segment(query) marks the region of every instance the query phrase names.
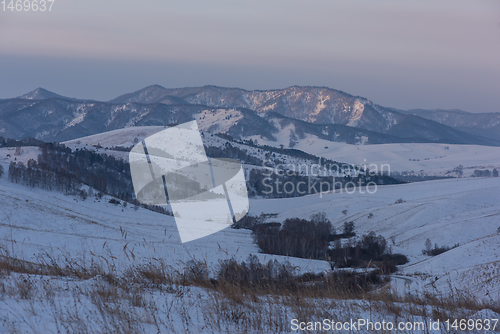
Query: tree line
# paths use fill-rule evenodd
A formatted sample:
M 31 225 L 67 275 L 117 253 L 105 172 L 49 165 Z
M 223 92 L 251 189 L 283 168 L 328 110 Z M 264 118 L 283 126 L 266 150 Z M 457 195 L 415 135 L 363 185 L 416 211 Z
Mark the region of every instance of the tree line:
M 356 237 L 354 230 L 354 222 L 347 222 L 343 224 L 341 233 L 337 233 L 335 229 L 324 213 L 316 213 L 309 218 L 311 219 L 289 218 L 282 223 L 264 223 L 265 217 L 258 217 L 246 216 L 233 227 L 251 229 L 254 241 L 263 253 L 329 261 L 332 269 L 337 268 L 357 267 L 362 268 L 370 267 L 377 268 L 384 273 L 390 273 L 396 271 L 396 266 L 409 262 L 407 257 L 401 254 L 393 254 L 384 237 L 371 232 L 360 237 Z
M 9 166 L 8 175 L 9 180 L 14 183 L 21 183 L 28 186 L 43 188 L 41 189 L 60 191 L 69 194 L 76 194 L 79 192 L 82 185 L 73 175 L 67 173 L 61 174 L 48 170 L 40 169 L 36 161 L 32 159 L 28 161 L 27 166 L 20 162 L 11 162 Z
M 100 154 L 84 149 L 74 151 L 62 144 L 56 143 L 39 143 L 41 151 L 36 161 L 32 159 L 28 161 L 27 166 L 20 162 L 11 162 L 8 173 L 9 181 L 17 183 L 21 183 L 33 187 L 37 187 L 48 190 L 60 191 L 67 194 L 78 195 L 83 199 L 93 195 L 100 199 L 104 193 L 138 206 L 160 213 L 172 215 L 170 210 L 162 206 L 147 205 L 139 203 L 134 196 L 134 191 L 131 179 L 129 163 L 105 154 Z M 86 190 L 84 185 L 89 186 Z
M 30 137 L 21 139 L 22 140 L 18 140 L 7 138 L 0 136 L 0 148 L 5 147 L 13 147 L 34 146 L 38 146 L 42 144 L 43 144 L 43 142 L 39 140 Z

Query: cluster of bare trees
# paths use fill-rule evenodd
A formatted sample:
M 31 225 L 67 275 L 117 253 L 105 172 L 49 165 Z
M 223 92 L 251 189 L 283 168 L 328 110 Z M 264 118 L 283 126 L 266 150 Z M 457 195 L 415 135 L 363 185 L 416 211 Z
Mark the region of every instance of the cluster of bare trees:
M 359 267 L 369 267 L 378 268 L 382 272 L 387 273 L 394 272 L 397 266 L 408 262 L 407 257 L 401 254 L 393 254 L 384 237 L 371 232 L 361 237 L 356 237 L 353 221 L 344 223 L 341 233 L 337 234 L 331 223 L 326 217 L 324 212 L 311 215 L 310 220 L 295 218 L 286 219 L 283 223 L 263 223 L 263 216 L 257 217 L 247 216 L 238 228 L 247 228 L 253 231 L 254 241 L 264 253 L 297 257 L 302 258 L 310 258 L 329 261 L 332 268 Z
M 247 153 L 248 152 L 232 145 L 227 141 L 224 147 L 209 146 L 205 147 L 206 152 L 208 156 L 215 158 L 229 158 L 237 160 L 246 164 L 253 165 L 262 166 L 263 162 L 262 160 Z
M 489 169 L 483 170 L 475 170 L 473 174 L 473 176 L 478 177 L 498 177 L 499 175 L 499 173 L 497 169 L 496 168 L 491 171 Z
M 335 271 L 320 274 L 308 273 L 297 275 L 294 268 L 288 261 L 281 263 L 276 260 L 270 260 L 266 263 L 260 263 L 256 256 L 250 254 L 247 260 L 239 263 L 233 258 L 219 261 L 219 267 L 215 270 L 215 278 L 210 278 L 206 262 L 194 260 L 188 262 L 181 278 L 184 284 L 194 284 L 214 289 L 227 295 L 240 298 L 244 295 L 252 294 L 277 295 L 282 295 L 298 294 L 312 296 L 325 296 L 325 294 L 332 294 L 336 296 L 349 294 L 360 295 L 372 290 L 386 282 L 380 275 L 380 271 L 374 270 L 367 273 L 358 273 L 351 271 Z
M 95 195 L 98 200 L 104 193 L 133 204 L 135 208 L 141 207 L 163 214 L 172 215 L 171 211 L 165 207 L 149 205 L 142 205 L 134 198 L 129 165 L 128 163 L 107 155 L 103 155 L 87 150 L 79 150 L 73 151 L 62 144 L 54 143 L 40 143 L 41 153 L 36 161 L 31 159 L 26 166 L 20 162 L 11 162 L 8 174 L 9 180 L 16 183 L 22 183 L 28 186 L 37 187 L 48 190 L 60 191 L 68 194 L 79 195 L 83 201 L 88 197 Z M 84 185 L 89 185 L 88 190 L 85 189 Z
M 272 284 L 272 282 L 278 282 L 283 285 L 285 285 L 294 279 L 294 267 L 288 262 L 280 263 L 276 260 L 270 260 L 264 264 L 260 263 L 256 256 L 250 254 L 247 260 L 239 263 L 234 259 L 221 260 L 219 266 L 216 279 L 220 282 L 226 282 L 230 283 L 237 282 L 242 285 L 246 286 L 253 285 L 259 286 Z
M 430 239 L 426 239 L 425 243 L 425 247 L 422 251 L 422 254 L 430 256 L 436 256 L 452 249 L 456 248 L 460 246 L 458 243 L 454 244 L 452 247 L 444 246 L 439 247 L 437 244 L 434 244 L 434 247 L 432 247 L 432 243 Z
M 379 269 L 385 273 L 390 273 L 396 271 L 396 266 L 407 263 L 408 261 L 407 256 L 400 254 L 392 254 L 390 247 L 387 247 L 387 241 L 382 235 L 377 235 L 372 231 L 358 239 L 350 238 L 344 242 L 340 239 L 335 240 L 334 247 L 330 248 L 328 252 L 328 258 L 332 267 L 337 267 L 341 268 L 346 267 L 374 267 Z
M 45 143 L 40 145 L 42 151 L 38 158 L 38 168 L 56 173 L 58 175 L 70 175 L 75 178 L 78 182 L 85 184 L 95 189 L 99 192 L 105 193 L 129 202 L 133 202 L 133 188 L 131 180 L 129 164 L 128 163 L 108 155 L 103 155 L 87 150 L 79 150 L 73 151 L 62 144 L 52 143 Z
M 255 226 L 253 232 L 255 241 L 261 250 L 266 253 L 304 258 L 325 259 L 327 254 L 328 246 L 332 236 L 333 229 L 330 221 L 326 219 L 317 219 L 313 216 L 311 220 L 292 218 L 285 220 L 283 224 L 260 224 Z
M 8 175 L 9 180 L 14 183 L 21 183 L 33 187 L 38 187 L 43 189 L 60 191 L 69 194 L 74 194 L 78 192 L 82 185 L 75 177 L 67 173 L 63 174 L 58 174 L 51 171 L 38 168 L 37 162 L 33 160 L 29 160 L 27 166 L 20 162 L 11 162 L 9 166 Z
M 0 136 L 0 148 L 3 147 L 12 147 L 33 146 L 38 146 L 43 143 L 42 141 L 32 138 L 24 138 L 20 140 L 18 140 L 7 138 Z
M 380 236 L 376 236 L 373 231 L 368 234 L 363 236 L 361 240 L 352 239 L 343 243 L 341 239 L 337 239 L 334 243 L 334 248 L 330 249 L 328 253 L 329 259 L 338 266 L 343 267 L 349 267 L 358 264 L 360 260 L 373 260 L 377 259 L 384 254 L 387 248 L 387 243 L 384 237 Z

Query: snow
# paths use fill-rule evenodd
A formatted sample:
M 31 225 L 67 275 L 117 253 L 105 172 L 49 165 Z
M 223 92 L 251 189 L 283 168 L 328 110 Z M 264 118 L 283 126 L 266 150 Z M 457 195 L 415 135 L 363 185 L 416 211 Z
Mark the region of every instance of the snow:
M 63 128 L 66 129 L 76 125 L 82 122 L 84 119 L 86 115 L 87 114 L 83 111 L 85 110 L 81 110 L 81 113 L 77 114 L 77 116 Z
M 362 189 L 352 194 L 342 192 L 285 199 L 254 199 L 250 201 L 250 214 L 277 213 L 267 221 L 281 222 L 290 217 L 308 218 L 311 214 L 323 211 L 338 230 L 344 222 L 354 221 L 358 236 L 373 231 L 386 237 L 393 252 L 408 255 L 410 262 L 393 275 L 391 285 L 400 293 L 447 293 L 451 287 L 470 294 L 477 300 L 496 301 L 500 300 L 500 235 L 496 232 L 500 224 L 500 178 L 461 178 L 399 185 L 379 186 L 373 195 Z M 181 245 L 173 217 L 144 210 L 110 204 L 108 195 L 100 201 L 90 198 L 84 201 L 58 193 L 11 183 L 5 174 L 0 180 L 0 245 L 22 259 L 36 261 L 46 253 L 61 261 L 66 258 L 108 261 L 123 271 L 131 265 L 161 259 L 175 270 L 183 270 L 187 261 L 194 259 L 205 261 L 212 271 L 220 260 L 233 257 L 239 261 L 246 260 L 249 254 L 254 254 L 263 262 L 271 259 L 288 260 L 301 272 L 329 271 L 328 262 L 262 254 L 253 242 L 250 231 L 227 228 L 210 236 Z M 74 291 L 86 291 L 106 283 L 98 277 L 87 281 L 31 276 L 39 296 L 30 300 L 19 300 L 6 295 L 0 304 L 0 332 L 57 332 L 56 315 L 62 308 L 71 316 L 79 313 L 80 319 L 94 319 L 87 323 L 88 328 L 98 330 L 108 319 L 96 320 L 99 313 L 91 299 L 80 292 L 74 295 Z M 173 293 L 145 290 L 140 293 L 152 301 L 162 301 L 154 311 L 163 326 L 161 331 L 146 321 L 141 325 L 148 331 L 172 333 L 187 331 L 180 319 L 187 314 L 190 318 L 189 333 L 218 332 L 205 330 L 214 299 L 206 289 L 191 288 Z M 135 137 L 139 140 L 165 128 L 159 126 L 120 130 L 67 142 L 69 146 L 82 147 L 86 145 L 131 146 Z M 391 320 L 394 315 L 374 312 L 368 301 L 334 301 L 338 308 L 326 311 L 341 317 Z M 25 162 L 39 154 L 37 147 L 23 147 L 21 155 L 15 156 L 13 147 L 0 149 L 0 162 L 8 173 L 8 163 L 14 159 Z M 481 147 L 453 146 L 448 150 L 434 143 L 421 152 L 449 153 L 451 157 L 466 157 L 475 148 L 487 158 L 487 150 L 479 151 Z M 460 246 L 433 258 L 421 254 L 427 238 L 439 246 L 452 246 L 458 242 Z M 271 309 L 278 308 L 287 321 L 297 317 L 294 310 L 273 298 Z M 473 319 L 498 318 L 498 313 L 485 309 L 469 315 Z M 225 145 L 225 139 L 205 134 L 205 140 L 212 145 Z M 1 283 L 8 287 L 18 276 L 22 281 L 26 276 L 14 273 Z M 44 286 L 50 286 L 55 298 L 46 300 Z M 258 148 L 233 143 L 262 156 Z M 247 312 L 254 313 L 263 307 L 259 304 L 250 306 Z M 404 152 L 416 145 L 398 146 Z M 133 308 L 134 312 L 145 312 L 149 309 Z M 405 312 L 396 317 L 406 318 Z M 371 154 L 376 159 L 376 150 Z
M 32 159 L 36 161 L 40 152 L 39 148 L 37 147 L 26 146 L 20 148 L 20 155 L 15 154 L 17 148 L 11 147 L 0 148 L 0 164 L 6 164 L 6 171 L 8 168 L 8 164 L 11 162 L 21 162 L 26 165 L 28 161 Z
M 364 145 L 368 138 L 364 137 L 360 138 L 359 145 L 355 145 L 321 139 L 308 133 L 304 139 L 298 139 L 297 143 L 294 148 L 311 154 L 333 160 L 361 166 L 373 164 L 379 166 L 386 164 L 390 165 L 390 172 L 416 171 L 417 173 L 421 171 L 430 175 L 444 176 L 448 172 L 461 165 L 464 167 L 464 176 L 469 176 L 477 169 L 487 169 L 500 168 L 500 147 L 473 145 L 439 144 L 429 143 L 404 143 Z M 279 147 L 280 143 L 287 147 L 289 143 L 288 132 L 283 130 L 276 135 L 276 142 L 260 138 L 259 143 L 265 145 Z
M 2 240 L 13 248 L 16 256 L 26 260 L 36 260 L 38 255 L 47 252 L 55 257 L 66 256 L 77 259 L 83 257 L 102 256 L 115 258 L 117 267 L 127 269 L 127 263 L 145 261 L 155 258 L 161 258 L 178 270 L 182 268 L 187 261 L 194 259 L 205 261 L 212 267 L 218 265 L 218 260 L 234 257 L 240 261 L 245 260 L 249 254 L 256 254 L 262 261 L 276 258 L 283 262 L 287 257 L 260 254 L 248 230 L 238 230 L 227 228 L 220 232 L 191 243 L 181 243 L 173 217 L 156 213 L 140 208 L 136 212 L 131 205 L 124 207 L 108 203 L 110 197 L 105 197 L 100 201 L 90 198 L 84 201 L 58 193 L 11 183 L 5 175 L 0 180 L 0 203 L 1 211 L 0 235 L 12 237 L 14 242 Z M 328 264 L 323 261 L 290 258 L 291 262 L 300 268 L 298 272 L 321 271 L 328 268 Z
M 318 94 L 317 98 L 318 100 L 315 106 L 315 109 L 309 114 L 308 119 L 309 122 L 313 122 L 316 121 L 316 116 L 322 112 L 322 111 L 328 107 L 328 101 L 332 98 L 328 95 L 322 93 L 324 92 L 322 92 Z
M 354 103 L 353 108 L 353 112 L 351 117 L 350 118 L 348 123 L 346 124 L 349 126 L 355 127 L 356 126 L 363 115 L 364 108 L 364 104 L 357 100 Z
M 138 142 L 151 135 L 165 129 L 163 126 L 139 126 L 137 127 L 130 127 L 107 132 L 71 140 L 63 143 L 69 147 L 74 148 L 79 148 L 86 146 L 100 145 L 104 147 L 111 147 L 115 146 L 128 147 L 135 145 L 134 138 L 137 138 Z
M 364 145 L 369 138 L 363 136 L 359 138 L 359 145 L 354 145 L 321 139 L 314 135 L 306 134 L 304 139 L 297 138 L 297 142 L 294 148 L 316 156 L 360 166 L 366 166 L 373 171 L 375 166 L 380 170 L 384 164 L 384 171 L 399 172 L 411 171 L 438 176 L 457 176 L 453 171 L 457 166 L 463 165 L 463 177 L 470 177 L 476 169 L 500 169 L 500 147 L 473 145 L 437 144 L 431 143 L 407 143 Z M 130 127 L 68 141 L 64 143 L 72 149 L 81 148 L 100 144 L 101 146 L 110 148 L 114 146 L 132 147 L 134 138 L 141 140 L 165 128 L 161 126 L 143 127 Z M 219 124 L 218 132 L 231 126 L 238 121 L 239 117 L 237 113 L 226 113 L 226 109 L 213 112 L 205 111 L 197 115 L 199 127 L 204 131 L 209 131 L 214 124 Z M 257 141 L 259 145 L 267 145 L 275 147 L 288 147 L 290 143 L 290 134 L 294 129 L 293 123 L 282 127 L 276 120 L 274 125 L 281 130 L 275 135 L 277 140 L 273 141 L 257 136 L 246 138 Z M 207 133 L 209 140 L 204 140 L 206 144 L 222 147 L 227 141 Z M 260 159 L 264 159 L 264 154 L 258 154 L 257 149 L 242 145 Z M 124 157 L 123 152 L 100 151 L 120 157 Z M 228 115 L 232 115 L 229 119 L 225 119 Z
M 475 178 L 432 181 L 401 185 L 379 186 L 375 194 L 357 192 L 352 194 L 341 193 L 317 195 L 288 199 L 254 200 L 250 203 L 250 214 L 271 213 L 278 213 L 278 217 L 272 220 L 279 222 L 292 217 L 308 218 L 312 213 L 324 211 L 336 227 L 340 229 L 344 222 L 354 221 L 357 234 L 361 235 L 373 231 L 384 236 L 394 252 L 408 255 L 410 263 L 402 267 L 400 274 L 412 276 L 416 273 L 431 277 L 440 276 L 443 283 L 439 288 L 447 290 L 449 280 L 455 288 L 469 289 L 471 282 L 475 282 L 473 291 L 480 297 L 500 298 L 500 277 L 496 269 L 500 264 L 500 235 L 496 232 L 500 225 L 500 197 L 499 192 L 500 178 Z M 440 246 L 452 246 L 459 242 L 459 247 L 435 257 L 429 257 L 421 253 L 427 238 Z M 404 199 L 404 203 L 394 204 L 399 198 Z M 347 215 L 342 214 L 342 210 L 348 210 Z M 373 213 L 373 218 L 368 218 L 369 213 Z
M 309 218 L 311 214 L 323 211 L 338 230 L 345 222 L 354 221 L 358 237 L 371 231 L 385 236 L 393 252 L 407 255 L 410 261 L 393 276 L 392 284 L 399 293 L 428 291 L 434 293 L 446 293 L 451 288 L 466 291 L 479 299 L 499 301 L 500 297 L 500 234 L 496 232 L 500 225 L 500 178 L 459 178 L 399 185 L 379 186 L 374 194 L 368 194 L 364 188 L 352 193 L 340 192 L 286 199 L 251 199 L 249 214 L 276 213 L 278 217 L 269 218 L 267 222 L 280 222 L 290 217 Z M 194 259 L 205 261 L 212 270 L 220 260 L 234 257 L 239 261 L 245 260 L 249 254 L 255 254 L 262 262 L 270 259 L 289 260 L 301 272 L 330 270 L 327 262 L 261 254 L 252 239 L 250 231 L 227 228 L 210 236 L 189 243 L 181 244 L 173 217 L 159 214 L 147 210 L 111 205 L 107 196 L 100 201 L 90 198 L 84 201 L 62 194 L 10 183 L 5 175 L 0 180 L 0 244 L 14 251 L 15 256 L 27 260 L 36 260 L 39 255 L 46 252 L 57 258 L 104 258 L 112 260 L 118 268 L 155 259 L 162 259 L 175 270 L 181 270 L 187 261 Z M 500 165 L 500 148 L 468 145 L 421 144 L 352 145 L 329 142 L 308 136 L 297 144 L 299 149 L 340 161 L 356 163 L 391 163 L 391 170 L 426 170 L 438 173 L 461 164 L 466 168 Z M 164 129 L 164 127 L 133 127 L 66 142 L 71 148 L 81 148 L 99 144 L 106 147 L 119 146 L 128 147 L 134 145 L 134 138 L 142 139 Z M 16 156 L 14 148 L 0 148 L 0 162 L 7 173 L 9 161 L 26 161 L 37 158 L 39 151 L 37 147 L 23 147 L 21 155 Z M 458 247 L 434 257 L 430 257 L 422 254 L 427 238 L 434 244 L 450 247 L 458 243 Z M 204 144 L 222 147 L 228 140 L 204 132 Z M 265 159 L 265 151 L 258 148 L 231 142 L 253 155 Z M 287 163 L 300 163 L 300 159 L 276 155 Z M 127 152 L 113 152 L 126 158 Z M 278 142 L 290 139 L 278 137 Z M 114 151 L 100 149 L 106 154 Z M 395 204 L 400 198 L 404 202 Z
M 214 110 L 206 110 L 199 113 L 195 115 L 195 119 L 197 120 L 199 129 L 204 131 L 211 132 L 224 133 L 226 132 L 243 117 L 242 113 L 234 109 L 218 109 Z
M 428 328 L 430 319 L 436 320 L 428 316 L 437 310 L 431 306 L 408 306 L 403 303 L 397 303 L 386 305 L 382 302 L 363 300 L 331 300 L 318 298 L 314 303 L 294 296 L 258 296 L 254 300 L 241 302 L 229 301 L 209 291 L 197 287 L 169 286 L 153 289 L 143 288 L 126 292 L 119 290 L 123 295 L 114 300 L 115 290 L 100 276 L 87 281 L 55 279 L 33 275 L 29 278 L 25 275 L 11 274 L 11 282 L 32 282 L 29 298 L 21 299 L 6 295 L 0 304 L 0 331 L 8 333 L 69 333 L 82 332 L 99 333 L 103 332 L 172 333 L 293 333 L 300 332 L 292 325 L 301 322 L 322 322 L 327 319 L 326 323 L 345 322 L 356 324 L 351 332 L 364 333 L 376 332 L 359 323 L 358 318 L 374 322 L 391 322 L 397 329 L 397 324 L 421 322 L 426 326 L 418 330 L 411 330 L 415 334 L 448 332 Z M 453 310 L 471 319 L 499 319 L 499 314 L 489 309 L 476 311 Z M 134 299 L 138 294 L 146 302 L 142 305 L 133 305 Z M 8 282 L 3 286 L 8 290 L 16 289 L 15 284 Z M 338 331 L 325 327 L 323 332 Z M 106 291 L 110 291 L 110 297 L 106 298 Z M 398 333 L 411 331 L 394 331 Z
M 393 251 L 409 256 L 410 263 L 402 267 L 400 275 L 427 277 L 443 276 L 441 289 L 447 288 L 446 280 L 451 280 L 459 288 L 466 288 L 468 282 L 473 282 L 478 294 L 482 296 L 500 296 L 498 269 L 500 252 L 500 237 L 497 233 L 500 215 L 500 178 L 459 179 L 432 181 L 400 185 L 380 186 L 373 195 L 362 189 L 352 194 L 342 192 L 285 199 L 254 199 L 250 201 L 250 214 L 277 213 L 277 217 L 269 220 L 279 222 L 292 217 L 308 218 L 313 213 L 324 211 L 337 229 L 346 221 L 354 221 L 359 236 L 372 230 L 388 239 Z M 228 229 L 191 243 L 181 244 L 173 217 L 159 214 L 142 209 L 135 211 L 130 205 L 126 208 L 108 203 L 109 197 L 99 201 L 92 199 L 83 201 L 57 193 L 10 183 L 5 176 L 0 180 L 0 204 L 3 223 L 0 227 L 1 235 L 12 236 L 15 241 L 13 245 L 16 254 L 25 259 L 33 259 L 42 252 L 48 251 L 58 256 L 69 254 L 73 257 L 96 255 L 114 256 L 120 267 L 132 261 L 160 258 L 178 268 L 190 259 L 195 258 L 206 262 L 211 266 L 217 265 L 218 260 L 234 256 L 240 260 L 246 259 L 249 254 L 255 254 L 263 261 L 274 257 L 284 261 L 285 257 L 260 254 L 251 237 L 250 231 Z M 422 254 L 426 238 L 441 246 L 452 246 L 459 242 L 459 247 L 435 257 L 429 257 Z M 329 269 L 327 262 L 301 259 L 289 259 L 303 271 L 320 271 Z M 398 204 L 394 203 L 401 198 L 405 202 Z
M 134 145 L 134 137 L 137 141 L 141 141 L 145 138 L 165 129 L 163 126 L 145 127 L 133 127 L 121 129 L 72 140 L 62 143 L 74 150 L 79 149 L 87 149 L 95 151 L 99 153 L 111 155 L 119 159 L 128 160 L 128 152 L 111 150 L 113 146 L 126 147 L 130 147 Z M 266 155 L 269 152 L 261 148 L 246 145 L 236 141 L 229 141 L 211 133 L 202 131 L 203 141 L 206 146 L 223 148 L 229 144 L 244 151 L 249 155 L 257 158 L 263 161 L 267 161 L 270 157 Z M 310 171 L 312 165 L 318 164 L 318 160 L 305 159 L 278 153 L 272 153 L 272 160 L 278 159 L 283 162 L 283 168 L 292 169 L 297 166 L 308 166 L 307 170 Z M 295 130 L 293 124 L 288 124 L 279 134 L 279 138 L 278 142 L 286 140 L 288 145 L 291 132 Z M 340 174 L 332 171 L 331 176 L 343 176 L 347 174 L 354 175 L 358 172 L 347 169 L 343 171 L 343 167 L 339 166 L 342 170 Z M 258 166 L 245 164 L 245 169 L 264 169 L 262 165 Z M 209 129 L 211 123 L 205 123 L 201 125 L 198 120 L 198 126 L 204 126 L 204 129 Z M 259 136 L 249 138 L 261 143 L 263 139 Z M 96 148 L 99 144 L 103 148 Z

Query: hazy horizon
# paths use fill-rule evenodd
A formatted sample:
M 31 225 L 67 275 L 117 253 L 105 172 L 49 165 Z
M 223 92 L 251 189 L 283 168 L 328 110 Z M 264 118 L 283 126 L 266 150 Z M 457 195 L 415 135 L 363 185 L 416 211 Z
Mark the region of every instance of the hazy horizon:
M 429 0 L 406 2 L 383 0 L 376 3 L 367 0 L 330 2 L 322 0 L 303 1 L 293 0 L 257 1 L 240 3 L 223 0 L 207 3 L 201 0 L 171 1 L 148 0 L 139 4 L 131 1 L 111 1 L 104 3 L 92 0 L 84 3 L 55 2 L 51 12 L 2 12 L 0 24 L 0 98 L 16 97 L 40 87 L 64 96 L 107 101 L 121 95 L 155 84 L 170 88 L 212 85 L 253 90 L 281 89 L 291 86 L 324 86 L 366 98 L 380 105 L 401 109 L 457 109 L 473 112 L 498 112 L 498 78 L 500 74 L 500 3 L 492 0 L 468 1 L 447 0 L 437 3 Z

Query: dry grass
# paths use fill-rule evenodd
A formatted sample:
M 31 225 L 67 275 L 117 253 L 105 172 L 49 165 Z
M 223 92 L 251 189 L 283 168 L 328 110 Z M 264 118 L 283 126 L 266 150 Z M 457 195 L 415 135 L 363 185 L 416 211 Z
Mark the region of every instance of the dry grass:
M 473 296 L 454 290 L 447 296 L 425 295 L 414 295 L 398 296 L 383 282 L 354 275 L 313 275 L 248 278 L 249 273 L 242 264 L 232 263 L 228 270 L 210 276 L 204 263 L 189 262 L 183 272 L 175 271 L 162 261 L 155 260 L 118 273 L 112 264 L 95 259 L 87 263 L 66 259 L 64 265 L 57 264 L 55 260 L 47 255 L 37 263 L 18 260 L 4 253 L 0 258 L 0 330 L 12 333 L 143 333 L 147 332 L 162 333 L 277 333 L 290 332 L 290 320 L 315 321 L 326 319 L 337 321 L 367 317 L 389 321 L 422 321 L 467 318 L 479 310 L 488 309 L 500 313 L 500 305 L 478 301 Z M 39 327 L 32 319 L 43 319 L 43 323 L 48 323 L 48 329 Z

